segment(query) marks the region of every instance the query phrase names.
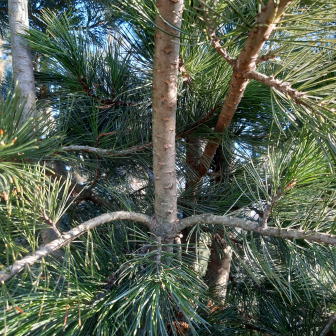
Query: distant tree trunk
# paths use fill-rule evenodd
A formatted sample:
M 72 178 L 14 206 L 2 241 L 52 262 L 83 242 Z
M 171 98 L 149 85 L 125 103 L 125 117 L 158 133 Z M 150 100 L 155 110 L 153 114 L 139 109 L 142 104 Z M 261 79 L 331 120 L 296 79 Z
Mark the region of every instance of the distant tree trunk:
M 177 219 L 177 193 L 175 163 L 175 139 L 176 117 L 178 72 L 179 60 L 179 52 L 180 48 L 179 39 L 180 34 L 178 30 L 181 26 L 183 7 L 183 0 L 178 0 L 174 1 L 158 0 L 156 5 L 159 13 L 156 14 L 155 43 L 153 75 L 153 87 L 152 104 L 153 114 L 152 118 L 153 150 L 153 168 L 155 188 L 155 215 L 152 230 L 155 235 L 162 238 L 164 243 L 173 243 L 174 238 L 173 234 Z
M 4 75 L 4 71 L 5 67 L 4 63 L 1 59 L 2 55 L 2 49 L 1 51 L 3 41 L 0 38 L 0 82 L 1 84 L 3 73 Z M 0 94 L 0 99 L 1 97 L 1 92 Z
M 214 240 L 210 251 L 210 255 L 208 263 L 207 271 L 205 275 L 205 280 L 209 285 L 214 287 L 218 296 L 219 300 L 224 303 L 226 297 L 227 287 L 229 279 L 230 270 L 232 257 L 232 252 L 231 248 L 227 245 L 224 249 L 224 255 L 222 258 L 219 254 L 215 246 Z M 229 173 L 232 165 L 234 148 L 232 142 L 226 142 L 225 146 L 221 145 L 218 146 L 214 159 L 214 172 L 218 174 L 215 179 L 216 183 L 220 181 L 224 178 L 225 179 Z
M 189 170 L 185 177 L 186 181 L 185 189 L 192 189 L 198 181 L 198 168 L 202 155 L 202 143 L 200 138 L 195 137 L 192 135 L 187 135 L 185 139 L 186 147 L 186 163 L 189 169 Z M 197 250 L 195 247 L 196 239 L 195 235 L 192 235 L 188 242 L 188 236 L 191 228 L 185 228 L 182 232 L 182 238 L 181 243 L 186 247 L 189 243 L 188 252 L 190 255 L 195 254 L 195 259 L 194 268 L 197 272 L 198 268 L 197 262 L 198 256 L 196 256 Z M 183 217 L 190 215 L 186 212 Z
M 28 0 L 8 0 L 8 10 L 10 31 L 11 47 L 12 54 L 13 74 L 14 80 L 20 90 L 20 94 L 23 102 L 26 101 L 26 103 L 23 111 L 22 120 L 25 120 L 29 114 L 35 112 L 35 82 L 33 72 L 33 67 L 30 48 L 25 42 L 24 38 L 18 35 L 25 33 L 25 30 L 29 28 L 28 9 Z
M 210 259 L 208 265 L 205 277 L 206 281 L 209 286 L 214 287 L 216 294 L 219 300 L 224 304 L 226 296 L 227 288 L 229 280 L 230 269 L 231 265 L 232 257 L 232 250 L 230 246 L 226 246 L 224 249 L 224 255 L 222 258 L 216 249 L 215 243 L 213 242 L 211 249 Z
M 8 0 L 8 9 L 10 32 L 12 58 L 13 72 L 14 80 L 20 92 L 22 103 L 25 103 L 21 120 L 23 121 L 27 119 L 27 117 L 36 113 L 35 79 L 34 79 L 32 58 L 30 48 L 25 42 L 24 38 L 18 34 L 24 34 L 25 30 L 29 28 L 28 9 L 28 0 Z M 45 245 L 56 239 L 57 237 L 55 233 L 52 229 L 42 229 L 40 233 L 44 244 Z M 52 254 L 57 257 L 62 255 L 62 251 L 56 251 Z

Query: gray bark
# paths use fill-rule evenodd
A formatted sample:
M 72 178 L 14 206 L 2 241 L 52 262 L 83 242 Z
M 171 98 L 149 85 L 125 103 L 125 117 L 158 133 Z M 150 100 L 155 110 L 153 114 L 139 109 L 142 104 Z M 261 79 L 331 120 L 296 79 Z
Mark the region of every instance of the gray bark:
M 266 236 L 279 237 L 285 239 L 301 239 L 314 242 L 317 242 L 334 245 L 336 244 L 336 236 L 328 233 L 321 233 L 314 231 L 309 230 L 305 231 L 301 229 L 292 229 L 271 227 L 261 228 L 260 223 L 229 216 L 218 216 L 210 214 L 204 214 L 202 215 L 191 216 L 183 219 L 176 226 L 176 230 L 180 231 L 187 227 L 194 225 L 198 223 L 202 223 L 210 225 L 215 225 L 230 226 L 240 228 L 244 230 L 255 232 L 258 234 Z
M 12 265 L 6 268 L 5 271 L 0 271 L 0 282 L 9 280 L 12 277 L 20 272 L 25 269 L 26 266 L 32 265 L 40 259 L 46 257 L 54 252 L 59 250 L 60 248 L 69 244 L 75 239 L 86 232 L 102 224 L 114 221 L 121 220 L 127 220 L 139 222 L 143 222 L 144 224 L 149 225 L 150 221 L 150 217 L 146 215 L 138 213 L 119 211 L 120 212 L 107 213 L 87 221 L 67 232 L 63 234 L 61 238 L 54 240 L 48 244 L 44 246 L 38 250 L 36 250 L 34 254 L 27 256 L 22 259 L 18 260 Z
M 34 114 L 36 110 L 35 99 L 35 83 L 33 71 L 33 67 L 30 48 L 25 42 L 24 38 L 18 34 L 25 34 L 25 30 L 29 28 L 28 11 L 28 0 L 8 0 L 8 10 L 10 31 L 11 47 L 12 54 L 13 74 L 14 80 L 20 91 L 20 94 L 22 98 L 22 102 L 26 102 L 23 111 L 22 120 L 25 120 L 30 113 Z

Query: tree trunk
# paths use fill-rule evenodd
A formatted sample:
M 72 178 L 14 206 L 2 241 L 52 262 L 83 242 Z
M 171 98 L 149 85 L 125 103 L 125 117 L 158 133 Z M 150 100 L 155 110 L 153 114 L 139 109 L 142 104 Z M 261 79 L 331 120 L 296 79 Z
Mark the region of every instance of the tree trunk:
M 226 246 L 224 249 L 224 255 L 222 258 L 216 249 L 215 243 L 213 242 L 211 249 L 210 259 L 208 265 L 205 277 L 206 282 L 209 286 L 214 287 L 215 292 L 220 302 L 224 304 L 226 296 L 228 281 L 229 283 L 229 277 L 232 258 L 232 250 L 230 246 Z
M 240 102 L 244 95 L 245 90 L 249 82 L 249 78 L 245 78 L 245 74 L 257 69 L 257 59 L 266 42 L 275 28 L 287 6 L 291 3 L 291 0 L 283 0 L 277 1 L 273 0 L 269 0 L 267 4 L 262 9 L 258 16 L 257 20 L 258 24 L 250 31 L 243 48 L 237 59 L 233 63 L 233 74 L 229 88 L 220 114 L 215 129 L 216 132 L 223 133 L 227 131 Z M 205 149 L 198 172 L 200 177 L 204 176 L 207 172 L 220 141 L 210 140 Z
M 1 83 L 4 72 L 5 68 L 4 62 L 1 60 L 2 54 L 2 49 L 1 51 L 3 42 L 0 38 L 0 85 Z M 1 97 L 1 92 L 0 94 L 0 99 Z
M 158 13 L 156 14 L 155 43 L 153 75 L 153 93 L 152 98 L 153 114 L 152 118 L 153 150 L 153 166 L 155 190 L 155 215 L 152 228 L 153 233 L 162 238 L 163 243 L 172 243 L 174 238 L 173 234 L 177 219 L 177 193 L 175 165 L 175 138 L 178 72 L 179 58 L 179 31 L 172 27 L 180 28 L 183 9 L 183 0 L 176 1 L 158 0 L 157 5 Z M 165 23 L 162 18 L 171 24 Z
M 25 42 L 24 38 L 18 35 L 25 33 L 25 30 L 29 28 L 28 11 L 28 0 L 8 0 L 8 10 L 10 31 L 11 47 L 12 54 L 13 74 L 14 80 L 18 87 L 22 98 L 22 102 L 26 102 L 23 110 L 22 119 L 20 120 L 25 120 L 29 114 L 35 112 L 35 82 L 33 72 L 33 67 L 30 48 Z

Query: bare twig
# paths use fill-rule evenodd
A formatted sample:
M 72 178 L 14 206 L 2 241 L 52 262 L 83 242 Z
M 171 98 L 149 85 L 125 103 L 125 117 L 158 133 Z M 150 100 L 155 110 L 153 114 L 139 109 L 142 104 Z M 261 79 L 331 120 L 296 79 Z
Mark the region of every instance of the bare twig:
M 3 271 L 0 272 L 0 281 L 4 282 L 8 280 L 23 270 L 27 266 L 31 265 L 38 261 L 39 259 L 44 258 L 51 254 L 53 252 L 70 243 L 75 239 L 86 232 L 98 226 L 112 221 L 121 220 L 127 220 L 139 222 L 143 222 L 144 224 L 149 225 L 150 221 L 150 217 L 144 214 L 136 213 L 132 212 L 118 211 L 119 212 L 107 213 L 102 215 L 94 218 L 85 222 L 71 230 L 63 234 L 61 238 L 55 240 L 44 246 L 38 250 L 32 255 L 27 256 L 20 260 L 18 260 L 12 265 L 8 267 Z
M 215 33 L 211 28 L 209 28 L 210 32 L 210 36 L 212 40 L 212 44 L 215 49 L 216 49 L 217 53 L 223 57 L 227 62 L 229 64 L 233 67 L 235 64 L 235 60 L 228 54 L 227 50 L 220 45 L 220 42 Z
M 175 243 L 177 244 L 178 256 L 179 261 L 182 262 L 182 250 L 181 239 L 183 236 L 182 234 L 178 234 L 175 238 Z

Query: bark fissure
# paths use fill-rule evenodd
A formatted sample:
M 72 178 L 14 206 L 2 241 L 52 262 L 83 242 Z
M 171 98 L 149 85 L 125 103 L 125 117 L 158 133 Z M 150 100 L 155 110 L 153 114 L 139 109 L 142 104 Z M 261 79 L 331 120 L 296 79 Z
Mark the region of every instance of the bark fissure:
M 244 74 L 256 71 L 258 57 L 267 40 L 275 28 L 284 10 L 291 0 L 282 0 L 278 3 L 275 3 L 274 0 L 270 0 L 265 7 L 263 7 L 257 18 L 257 25 L 251 30 L 242 50 L 235 62 L 230 58 L 225 50 L 220 45 L 214 33 L 212 33 L 213 43 L 217 51 L 227 60 L 229 64 L 233 65 L 233 73 L 230 85 L 220 114 L 215 129 L 216 132 L 221 134 L 228 130 L 234 115 L 242 99 L 249 80 Z M 219 140 L 210 140 L 205 149 L 199 169 L 199 176 L 200 178 L 206 174 L 209 168 L 213 156 L 220 142 Z
M 157 5 L 154 58 L 153 77 L 152 111 L 153 111 L 152 122 L 153 146 L 153 167 L 155 191 L 155 219 L 157 223 L 154 233 L 158 236 L 162 237 L 163 241 L 171 240 L 171 233 L 176 222 L 177 216 L 177 193 L 175 163 L 175 141 L 177 94 L 178 68 L 179 66 L 179 31 L 183 9 L 183 0 L 177 0 L 172 1 L 162 0 L 157 0 Z

